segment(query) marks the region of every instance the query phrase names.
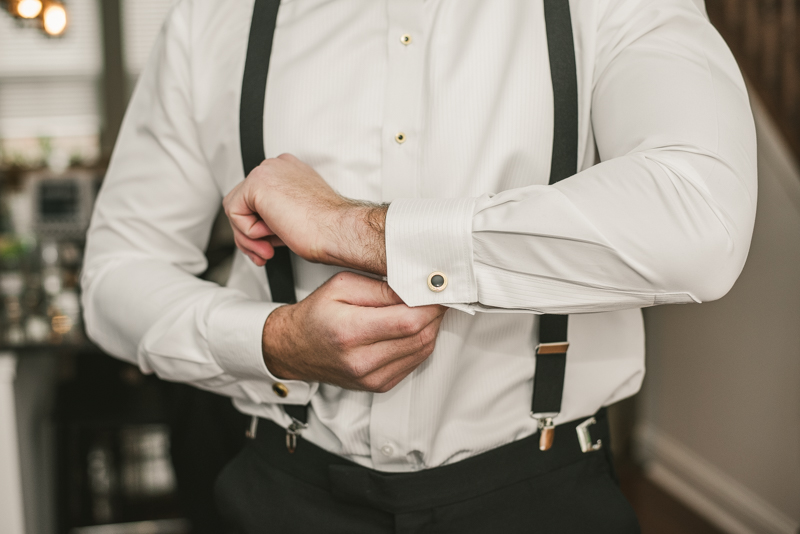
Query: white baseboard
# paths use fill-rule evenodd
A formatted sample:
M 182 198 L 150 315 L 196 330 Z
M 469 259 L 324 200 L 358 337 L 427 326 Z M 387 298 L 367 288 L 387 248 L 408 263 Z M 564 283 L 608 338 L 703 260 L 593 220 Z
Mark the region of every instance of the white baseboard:
M 692 451 L 672 438 L 652 427 L 639 427 L 635 434 L 635 447 L 639 458 L 644 464 L 646 477 L 720 529 L 730 534 L 799 534 L 800 522 L 788 516 Z

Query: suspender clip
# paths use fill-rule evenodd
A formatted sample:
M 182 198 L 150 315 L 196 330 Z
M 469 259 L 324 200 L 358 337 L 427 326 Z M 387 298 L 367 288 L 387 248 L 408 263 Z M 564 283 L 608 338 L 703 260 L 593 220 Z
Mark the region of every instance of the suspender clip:
M 258 416 L 252 416 L 250 426 L 246 433 L 246 438 L 251 439 L 256 439 L 256 434 L 258 423 Z
M 540 436 L 539 439 L 539 449 L 542 451 L 548 451 L 552 446 L 554 441 L 555 431 L 555 426 L 553 420 L 556 415 L 545 417 L 536 417 L 532 412 L 531 416 L 538 419 L 538 427 Z
M 292 418 L 292 423 L 287 427 L 286 440 L 286 446 L 289 453 L 295 452 L 297 444 L 297 438 L 301 433 L 302 431 L 306 429 L 308 425 L 301 422 L 294 418 Z
M 592 444 L 592 439 L 588 427 L 596 422 L 595 418 L 591 417 L 576 427 L 578 438 L 582 452 L 586 453 L 599 450 L 602 446 L 602 440 L 598 439 L 596 443 Z

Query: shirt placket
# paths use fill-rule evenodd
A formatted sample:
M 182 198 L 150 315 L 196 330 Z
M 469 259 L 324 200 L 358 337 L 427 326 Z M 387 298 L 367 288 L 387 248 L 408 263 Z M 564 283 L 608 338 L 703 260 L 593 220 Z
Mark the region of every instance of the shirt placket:
M 418 161 L 420 150 L 422 85 L 424 78 L 424 62 L 426 41 L 423 5 L 425 0 L 387 0 L 387 73 L 384 116 L 382 131 L 382 200 L 387 203 L 397 198 L 414 198 L 418 196 Z M 375 395 L 371 406 L 370 431 L 371 452 L 374 468 L 381 470 L 392 471 L 408 469 L 409 462 L 415 464 L 416 456 L 408 448 L 409 417 L 412 398 L 412 377 L 409 376 L 388 393 Z

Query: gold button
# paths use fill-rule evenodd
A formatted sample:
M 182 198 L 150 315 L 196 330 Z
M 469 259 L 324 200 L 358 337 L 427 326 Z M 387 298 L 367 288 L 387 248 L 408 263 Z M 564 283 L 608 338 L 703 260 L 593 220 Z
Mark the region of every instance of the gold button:
M 406 140 L 406 135 L 402 132 L 398 132 L 395 137 L 396 142 L 399 144 L 403 144 Z
M 279 397 L 284 398 L 288 396 L 289 392 L 288 387 L 283 384 L 279 382 L 275 382 L 272 387 L 274 393 Z
M 427 280 L 427 283 L 430 290 L 436 292 L 441 292 L 446 288 L 448 283 L 447 276 L 443 273 L 437 271 L 430 274 Z
M 412 38 L 410 34 L 403 34 L 400 38 L 400 40 L 402 44 L 407 46 L 408 45 L 412 42 Z

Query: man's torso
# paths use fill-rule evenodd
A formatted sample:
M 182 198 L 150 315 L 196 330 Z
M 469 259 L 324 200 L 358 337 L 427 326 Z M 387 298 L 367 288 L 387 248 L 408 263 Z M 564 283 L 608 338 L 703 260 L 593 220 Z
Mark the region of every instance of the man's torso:
M 543 12 L 541 1 L 421 0 L 292 0 L 282 2 L 273 44 L 264 117 L 265 152 L 269 158 L 288 151 L 312 166 L 338 191 L 348 197 L 385 203 L 397 198 L 440 198 L 472 196 L 548 182 L 553 125 L 553 99 Z M 422 366 L 389 393 L 376 395 L 323 385 L 313 398 L 310 425 L 303 438 L 364 465 L 385 471 L 405 471 L 451 463 L 534 433 L 537 422 L 529 417 L 537 318 L 528 313 L 465 313 L 451 309 L 442 324 L 435 352 Z M 238 136 L 239 97 L 253 1 L 228 2 L 223 10 L 214 1 L 193 1 L 191 64 L 194 118 L 203 152 L 223 195 L 243 178 Z M 638 309 L 607 313 L 577 315 L 570 317 L 570 344 L 562 412 L 556 423 L 583 417 L 638 390 L 643 374 L 643 329 Z M 590 118 L 595 26 L 601 2 L 571 1 L 579 87 L 579 168 L 595 163 Z M 229 284 L 255 297 L 269 299 L 264 271 L 237 254 Z M 294 265 L 298 297 L 302 299 L 338 270 L 297 260 Z M 236 400 L 241 411 L 286 423 L 280 406 Z

